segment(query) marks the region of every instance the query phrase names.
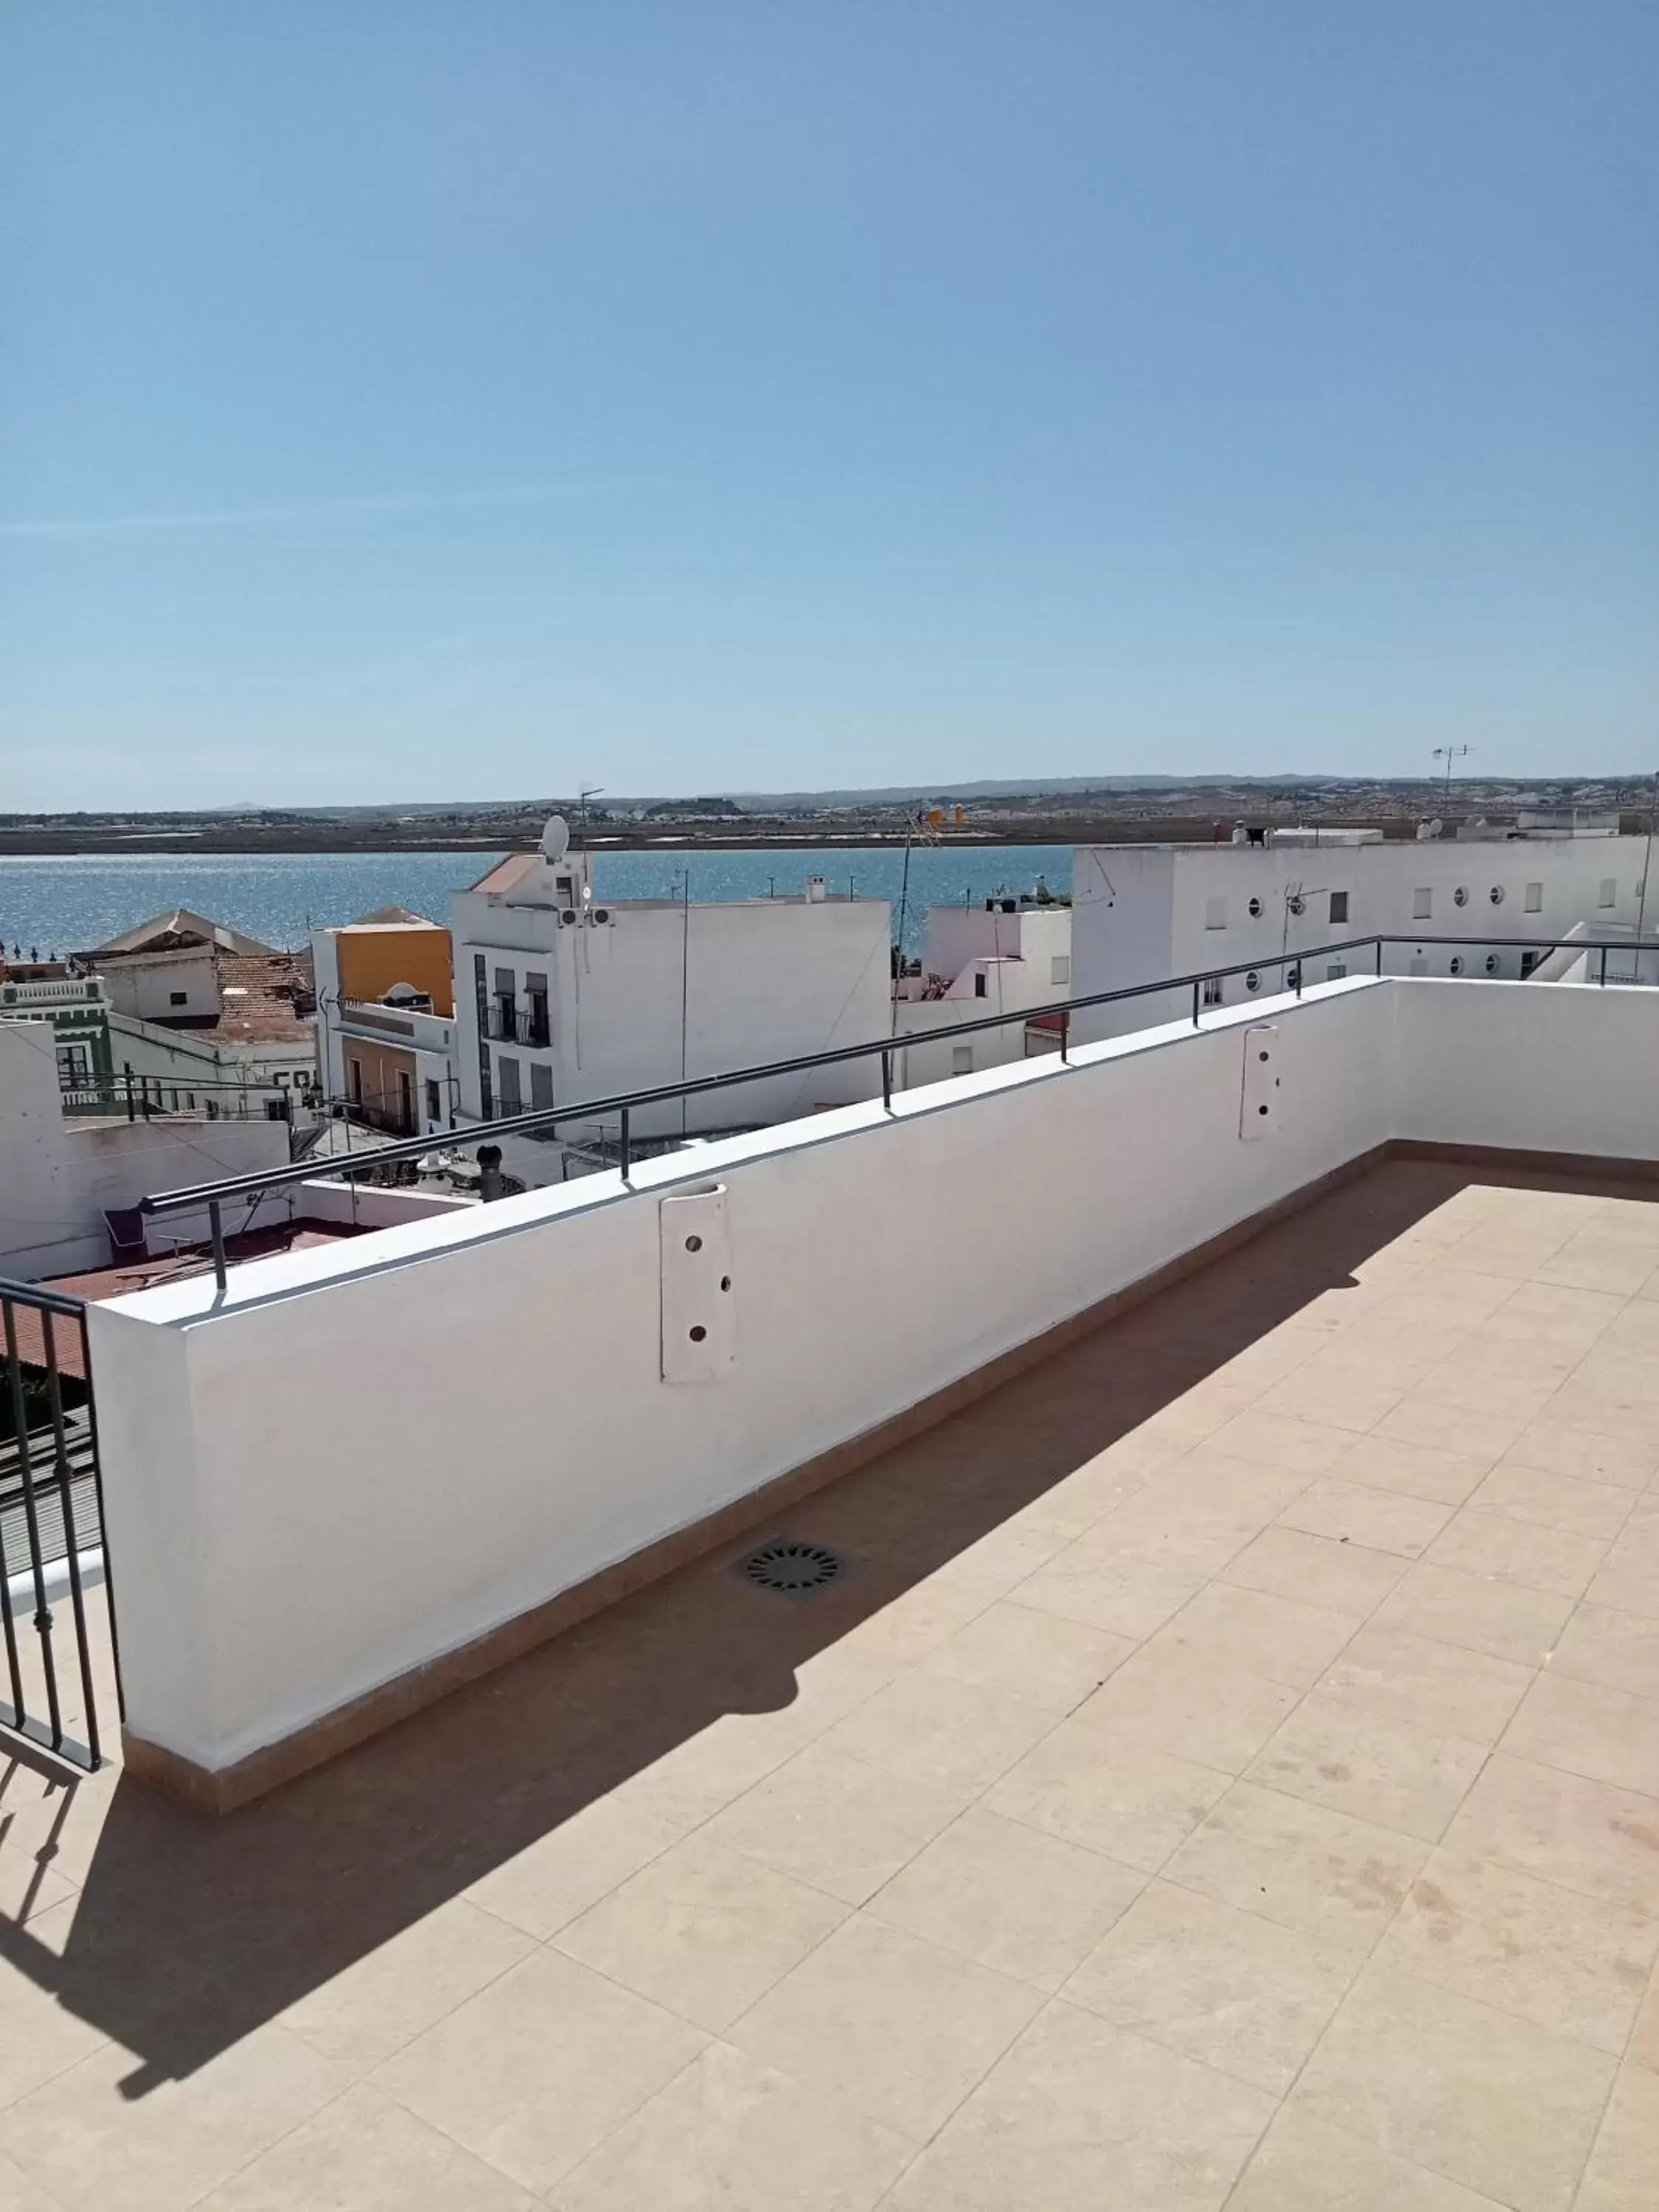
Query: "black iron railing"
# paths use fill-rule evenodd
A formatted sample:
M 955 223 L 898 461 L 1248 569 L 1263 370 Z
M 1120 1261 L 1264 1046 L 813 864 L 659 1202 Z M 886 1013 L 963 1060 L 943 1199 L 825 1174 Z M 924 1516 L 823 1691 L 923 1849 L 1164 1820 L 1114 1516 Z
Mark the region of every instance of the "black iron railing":
M 1307 962 L 1346 962 L 1351 955 L 1369 957 L 1374 975 L 1383 975 L 1385 948 L 1394 945 L 1462 947 L 1473 951 L 1522 950 L 1542 957 L 1559 949 L 1599 956 L 1599 981 L 1606 983 L 1608 952 L 1659 951 L 1659 939 L 1614 942 L 1570 938 L 1502 938 L 1389 933 L 1296 949 L 1176 976 L 1073 997 L 1048 1006 L 991 1014 L 907 1036 L 897 1033 L 868 1042 L 618 1094 L 495 1117 L 467 1133 L 488 1143 L 506 1135 L 550 1133 L 558 1124 L 585 1123 L 616 1117 L 619 1125 L 618 1161 L 624 1179 L 631 1168 L 631 1117 L 645 1109 L 702 1095 L 866 1060 L 880 1059 L 883 1105 L 892 1105 L 894 1060 L 909 1046 L 948 1044 L 1042 1016 L 1058 1026 L 1060 1060 L 1068 1061 L 1073 1018 L 1079 1013 L 1138 1000 L 1190 997 L 1190 1021 L 1200 1027 L 1204 1013 L 1237 1011 L 1205 994 L 1205 988 L 1242 975 L 1254 992 L 1261 978 L 1279 978 L 1280 992 L 1302 996 Z M 149 1215 L 208 1208 L 216 1282 L 226 1284 L 222 1205 L 304 1181 L 362 1173 L 430 1152 L 435 1139 L 425 1135 L 374 1148 L 371 1152 L 258 1171 L 146 1197 L 140 1206 Z
M 0 1599 L 5 1698 L 0 1698 L 0 1727 L 91 1771 L 102 1764 L 85 1559 L 102 1548 L 105 1595 L 119 1701 L 119 1680 L 84 1300 L 0 1278 Z M 58 1639 L 62 1626 L 51 1599 L 60 1576 L 69 1600 L 74 1682 L 79 1694 L 84 1741 L 68 1725 Z

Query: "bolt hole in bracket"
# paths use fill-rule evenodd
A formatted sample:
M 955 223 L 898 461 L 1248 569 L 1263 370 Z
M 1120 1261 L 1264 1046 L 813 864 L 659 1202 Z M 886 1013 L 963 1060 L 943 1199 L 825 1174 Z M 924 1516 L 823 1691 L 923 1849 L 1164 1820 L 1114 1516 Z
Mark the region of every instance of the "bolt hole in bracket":
M 731 1370 L 736 1361 L 736 1304 L 726 1207 L 727 1188 L 722 1184 L 705 1184 L 672 1193 L 659 1200 L 660 1304 L 660 1373 L 665 1384 L 683 1385 L 716 1381 Z

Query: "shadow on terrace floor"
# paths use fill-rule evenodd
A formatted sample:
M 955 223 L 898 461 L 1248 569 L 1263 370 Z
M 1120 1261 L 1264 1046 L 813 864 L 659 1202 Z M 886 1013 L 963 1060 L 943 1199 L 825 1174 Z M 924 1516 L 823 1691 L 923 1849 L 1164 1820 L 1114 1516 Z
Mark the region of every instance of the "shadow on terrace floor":
M 738 1545 L 689 1568 L 256 1806 L 216 1824 L 182 1813 L 117 1773 L 43 1796 L 38 1773 L 0 1767 L 8 1881 L 3 1910 L 32 1916 L 0 1931 L 0 1972 L 21 1972 L 137 2056 L 121 2086 L 129 2098 L 189 2073 L 608 1794 L 625 1790 L 684 1831 L 747 1787 L 863 1695 L 853 1653 L 888 1650 L 896 1602 L 1324 1292 L 1353 1284 L 1353 1269 L 1473 1179 L 1458 1170 L 1398 1162 L 1338 1191 L 930 1432 L 795 1509 L 786 1525 L 843 1545 L 855 1561 L 846 1582 L 805 1602 L 750 1589 L 728 1570 Z M 79 1884 L 79 1893 L 42 1908 L 41 1864 Z

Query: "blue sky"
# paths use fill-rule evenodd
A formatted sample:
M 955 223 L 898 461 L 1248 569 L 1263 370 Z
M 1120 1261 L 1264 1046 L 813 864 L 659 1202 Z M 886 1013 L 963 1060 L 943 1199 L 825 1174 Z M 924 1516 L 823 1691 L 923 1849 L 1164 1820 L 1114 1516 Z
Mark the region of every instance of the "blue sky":
M 763 788 L 1132 770 L 1415 772 L 1448 740 L 1492 773 L 1651 768 L 1659 746 L 1659 15 L 1652 0 L 288 0 L 264 9 L 210 0 L 15 0 L 0 36 L 0 807 L 501 797 L 599 782 L 616 791 Z

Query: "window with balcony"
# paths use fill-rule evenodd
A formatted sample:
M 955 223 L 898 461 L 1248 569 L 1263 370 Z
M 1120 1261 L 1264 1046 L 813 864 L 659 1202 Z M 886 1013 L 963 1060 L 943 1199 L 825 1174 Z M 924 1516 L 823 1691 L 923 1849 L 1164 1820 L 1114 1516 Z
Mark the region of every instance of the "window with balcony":
M 526 1006 L 521 1019 L 520 1041 L 532 1048 L 547 1048 L 550 1041 L 548 981 L 546 974 L 531 971 L 525 977 Z
M 520 1066 L 517 1059 L 504 1054 L 498 1057 L 498 1097 L 501 1115 L 507 1116 L 516 1115 L 523 1109 L 520 1086 Z

